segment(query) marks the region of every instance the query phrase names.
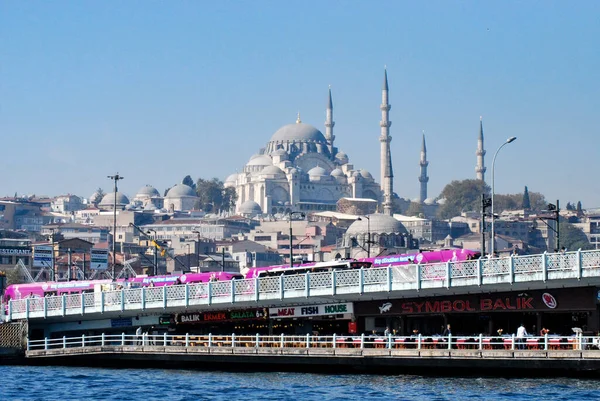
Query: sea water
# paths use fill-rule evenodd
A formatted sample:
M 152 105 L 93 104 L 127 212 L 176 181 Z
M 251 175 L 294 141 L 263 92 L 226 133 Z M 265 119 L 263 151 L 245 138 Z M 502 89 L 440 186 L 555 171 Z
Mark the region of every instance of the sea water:
M 187 370 L 138 369 L 108 369 L 100 368 L 0 366 L 0 400 L 145 400 L 175 401 L 180 400 L 222 400 L 226 401 L 259 400 L 300 400 L 305 401 L 346 400 L 480 400 L 596 400 L 600 400 L 600 380 L 564 378 L 517 378 L 437 377 L 402 375 L 351 375 L 294 373 L 260 372 L 246 373 L 214 372 Z

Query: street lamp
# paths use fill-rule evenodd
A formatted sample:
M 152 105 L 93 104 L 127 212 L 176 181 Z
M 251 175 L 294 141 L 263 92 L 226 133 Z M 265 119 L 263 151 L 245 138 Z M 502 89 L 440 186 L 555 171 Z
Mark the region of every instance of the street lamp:
M 113 237 L 112 241 L 113 255 L 112 277 L 115 278 L 116 258 L 116 218 L 117 196 L 118 189 L 117 185 L 118 181 L 125 178 L 117 173 L 113 176 L 108 176 L 106 177 L 114 181 L 114 193 L 113 216 Z
M 367 229 L 368 233 L 367 244 L 367 257 L 370 258 L 370 247 L 371 243 L 370 232 L 370 219 L 367 215 L 363 216 L 363 217 L 367 219 Z M 362 218 L 360 217 L 357 218 L 358 221 L 362 221 Z
M 302 212 L 296 212 L 290 211 L 289 214 L 289 219 L 290 225 L 289 229 L 290 245 L 290 266 L 292 269 L 293 265 L 293 238 L 292 221 L 294 216 L 297 216 L 301 218 L 305 218 L 305 214 Z
M 507 139 L 497 150 L 494 155 L 492 165 L 492 185 L 491 208 L 491 217 L 492 221 L 491 226 L 491 251 L 490 253 L 491 257 L 494 257 L 495 249 L 495 226 L 494 228 L 495 221 L 494 208 L 495 180 L 495 164 L 496 158 L 500 150 L 506 145 L 511 143 L 517 139 L 517 138 L 513 136 Z

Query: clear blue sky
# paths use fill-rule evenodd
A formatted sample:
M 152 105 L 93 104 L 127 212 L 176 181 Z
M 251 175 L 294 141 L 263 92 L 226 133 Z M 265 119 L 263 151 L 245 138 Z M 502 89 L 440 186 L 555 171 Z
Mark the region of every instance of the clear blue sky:
M 519 139 L 501 150 L 496 162 L 496 193 L 518 193 L 527 185 L 531 191 L 543 192 L 549 200 L 582 201 L 584 207 L 599 207 L 600 138 L 597 119 L 600 108 L 600 1 L 305 1 L 0 1 L 0 196 L 17 193 L 56 195 L 69 192 L 88 197 L 98 186 L 109 192 L 112 183 L 105 177 L 118 171 L 125 177 L 121 189 L 132 197 L 140 186 L 151 183 L 162 192 L 189 174 L 194 178 L 223 178 L 241 168 L 281 125 L 294 122 L 299 109 L 303 121 L 324 129 L 327 86 L 333 86 L 336 145 L 348 154 L 352 163 L 379 176 L 380 94 L 383 66 L 387 65 L 390 84 L 392 151 L 395 174 L 395 191 L 402 197 L 417 197 L 421 130 L 426 130 L 429 163 L 429 196 L 437 196 L 448 181 L 475 177 L 476 149 L 480 114 L 484 119 L 488 170 L 486 178 L 490 184 L 493 153 L 511 135 Z

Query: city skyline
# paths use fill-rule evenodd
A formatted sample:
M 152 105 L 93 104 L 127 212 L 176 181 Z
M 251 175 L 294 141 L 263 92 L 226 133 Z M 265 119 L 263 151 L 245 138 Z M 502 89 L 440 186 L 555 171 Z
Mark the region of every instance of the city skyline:
M 88 197 L 99 187 L 111 193 L 113 184 L 106 176 L 118 172 L 125 177 L 118 187 L 129 196 L 148 183 L 162 192 L 185 177 L 225 179 L 232 171 L 241 170 L 257 147 L 263 147 L 281 126 L 294 122 L 299 110 L 303 121 L 324 132 L 327 87 L 331 85 L 335 107 L 336 146 L 352 157 L 353 164 L 379 177 L 380 92 L 383 69 L 387 64 L 390 90 L 391 150 L 394 167 L 394 190 L 401 198 L 419 198 L 419 162 L 423 129 L 427 138 L 428 195 L 435 198 L 449 181 L 475 178 L 479 116 L 484 116 L 486 182 L 491 185 L 492 155 L 509 136 L 519 138 L 500 152 L 496 162 L 496 193 L 519 193 L 527 185 L 530 191 L 543 193 L 549 201 L 582 201 L 584 208 L 600 207 L 600 195 L 588 177 L 600 168 L 594 112 L 599 109 L 600 76 L 600 28 L 595 22 L 600 4 L 580 1 L 575 8 L 559 2 L 448 3 L 368 2 L 310 2 L 282 4 L 274 2 L 157 3 L 145 8 L 142 2 L 64 3 L 59 7 L 41 2 L 19 3 L 1 2 L 0 30 L 3 61 L 0 103 L 0 128 L 3 144 L 1 196 L 17 194 L 56 195 L 70 193 Z

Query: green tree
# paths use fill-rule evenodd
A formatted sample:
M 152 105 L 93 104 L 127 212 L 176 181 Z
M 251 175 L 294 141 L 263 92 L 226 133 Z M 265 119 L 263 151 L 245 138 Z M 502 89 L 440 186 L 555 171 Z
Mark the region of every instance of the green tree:
M 411 202 L 405 214 L 408 216 L 419 216 L 424 213 L 422 204 L 418 202 Z
M 582 216 L 583 214 L 582 206 L 581 201 L 578 201 L 577 204 L 576 208 L 577 216 Z
M 438 210 L 438 214 L 440 218 L 445 219 L 460 215 L 464 211 L 474 211 L 481 210 L 481 194 L 483 193 L 489 196 L 490 192 L 490 187 L 481 180 L 470 179 L 460 181 L 455 180 L 445 186 L 438 198 L 445 198 L 445 202 Z
M 560 246 L 564 247 L 570 251 L 574 251 L 578 249 L 586 250 L 589 249 L 593 249 L 593 247 L 589 241 L 587 237 L 583 231 L 574 225 L 565 221 L 560 221 L 560 234 Z
M 196 190 L 196 184 L 189 174 L 187 177 L 186 175 L 182 181 L 182 184 L 189 186 L 193 189 Z
M 216 213 L 222 210 L 229 210 L 238 198 L 234 188 L 224 188 L 223 182 L 217 178 L 207 180 L 199 178 L 196 184 L 196 191 L 199 198 L 197 205 L 206 212 Z
M 529 187 L 525 186 L 522 201 L 522 208 L 526 210 L 530 209 L 531 207 L 528 188 Z

